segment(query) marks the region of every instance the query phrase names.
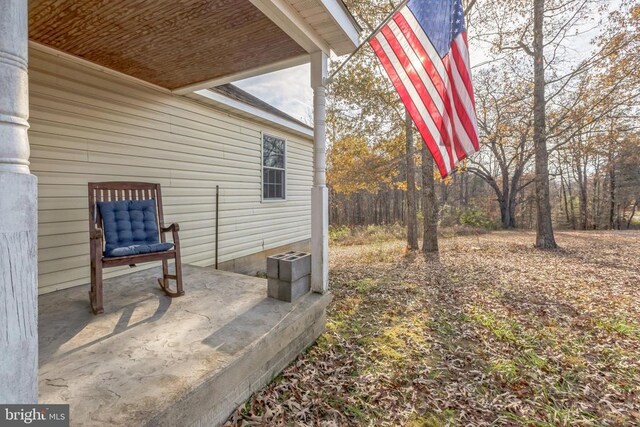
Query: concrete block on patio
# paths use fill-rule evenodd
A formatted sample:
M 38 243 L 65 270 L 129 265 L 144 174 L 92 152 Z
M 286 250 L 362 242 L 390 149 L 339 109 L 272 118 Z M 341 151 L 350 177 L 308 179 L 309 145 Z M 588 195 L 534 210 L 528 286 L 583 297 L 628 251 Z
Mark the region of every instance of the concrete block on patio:
M 311 273 L 311 254 L 303 252 L 298 252 L 279 259 L 279 279 L 286 281 L 293 282 Z
M 268 296 L 280 300 L 288 302 L 293 302 L 310 291 L 310 275 L 308 275 L 291 282 L 285 281 L 268 277 Z
M 296 253 L 295 251 L 289 251 L 267 257 L 267 277 L 272 278 L 279 279 L 279 260 L 289 256 Z

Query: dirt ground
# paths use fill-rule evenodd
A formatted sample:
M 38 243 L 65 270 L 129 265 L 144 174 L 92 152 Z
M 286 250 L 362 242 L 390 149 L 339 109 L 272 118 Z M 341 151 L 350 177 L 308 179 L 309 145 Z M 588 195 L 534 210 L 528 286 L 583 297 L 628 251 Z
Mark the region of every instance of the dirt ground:
M 389 425 L 434 426 L 446 425 L 617 426 L 640 425 L 640 232 L 558 232 L 556 237 L 561 248 L 550 252 L 533 249 L 534 235 L 528 232 L 505 232 L 441 239 L 439 260 L 406 253 L 402 240 L 353 246 L 332 246 L 330 287 L 335 299 L 329 309 L 326 333 L 266 388 L 256 394 L 232 416 L 227 425 Z

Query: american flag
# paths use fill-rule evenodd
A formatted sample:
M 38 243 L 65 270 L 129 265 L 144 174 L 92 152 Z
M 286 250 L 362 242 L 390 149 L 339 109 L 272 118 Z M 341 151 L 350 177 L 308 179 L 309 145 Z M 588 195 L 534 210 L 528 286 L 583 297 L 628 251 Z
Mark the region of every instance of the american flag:
M 460 161 L 479 149 L 474 96 L 469 61 L 468 46 L 462 0 L 409 0 L 405 6 L 401 7 L 369 42 L 393 83 L 422 137 L 433 156 L 442 177 L 446 177 Z

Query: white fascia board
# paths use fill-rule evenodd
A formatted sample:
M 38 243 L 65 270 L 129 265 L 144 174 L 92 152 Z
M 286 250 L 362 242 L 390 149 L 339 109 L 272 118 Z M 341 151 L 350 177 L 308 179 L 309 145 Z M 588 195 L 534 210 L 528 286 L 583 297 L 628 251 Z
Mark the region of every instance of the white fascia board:
M 265 15 L 279 27 L 290 37 L 306 50 L 309 54 L 320 50 L 328 54 L 330 53 L 330 47 L 324 39 L 317 34 L 317 33 L 286 0 L 249 0 L 255 6 Z
M 313 130 L 295 122 L 252 106 L 245 103 L 225 96 L 207 89 L 194 91 L 193 94 L 203 98 L 209 102 L 213 101 L 214 103 L 223 105 L 232 109 L 267 121 L 276 125 L 287 129 L 305 137 L 313 138 Z
M 252 77 L 304 64 L 309 62 L 309 55 L 304 54 L 299 56 L 243 71 L 218 78 L 195 83 L 172 90 L 173 93 L 183 95 L 203 89 L 214 87 L 240 80 L 246 79 Z
M 360 41 L 359 26 L 354 20 L 352 16 L 345 8 L 344 4 L 339 0 L 320 0 L 323 6 L 324 7 L 350 43 L 348 44 L 343 43 L 339 46 L 332 46 L 335 53 L 340 56 L 352 53 L 359 45 Z

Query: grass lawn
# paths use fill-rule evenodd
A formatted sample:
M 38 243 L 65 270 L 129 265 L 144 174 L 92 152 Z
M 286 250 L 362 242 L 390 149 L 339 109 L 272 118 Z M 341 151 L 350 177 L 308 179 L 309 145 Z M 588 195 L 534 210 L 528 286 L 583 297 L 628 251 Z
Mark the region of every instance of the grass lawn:
M 421 256 L 406 255 L 402 240 L 331 247 L 331 288 L 334 298 L 329 310 L 326 333 L 267 387 L 256 394 L 230 418 L 229 425 L 404 425 L 412 426 L 466 425 L 529 425 L 533 426 L 580 425 L 640 425 L 640 232 L 558 232 L 556 238 L 562 249 L 542 252 L 533 248 L 534 234 L 526 232 L 496 232 L 491 234 L 441 239 L 440 259 L 427 261 Z

